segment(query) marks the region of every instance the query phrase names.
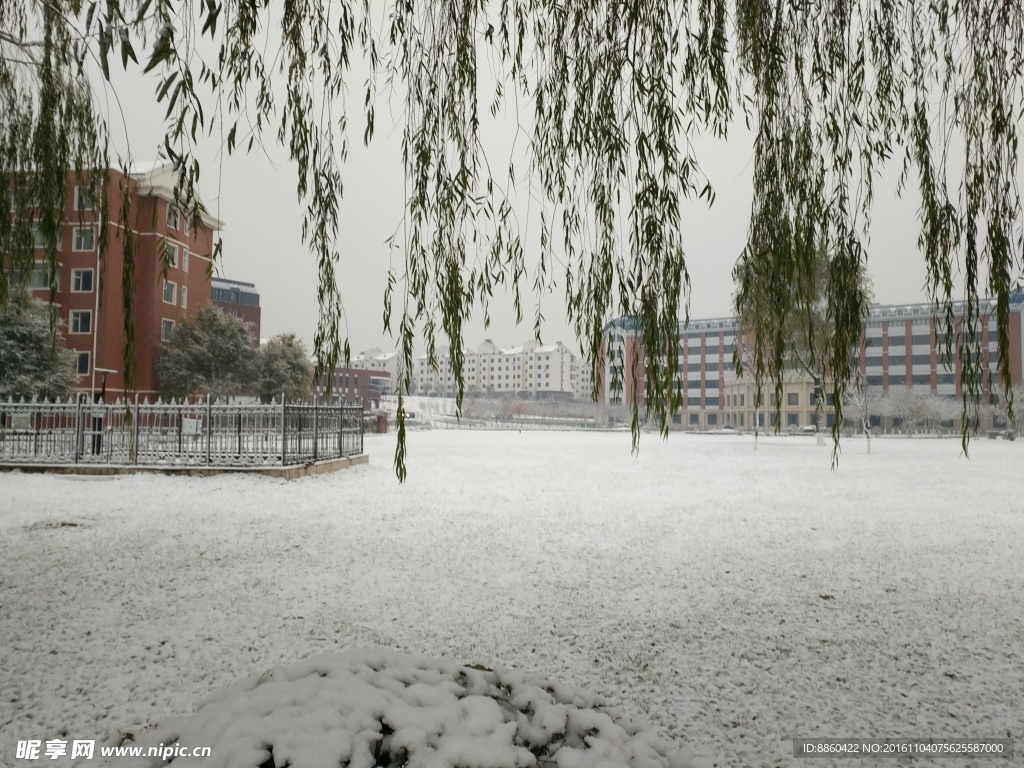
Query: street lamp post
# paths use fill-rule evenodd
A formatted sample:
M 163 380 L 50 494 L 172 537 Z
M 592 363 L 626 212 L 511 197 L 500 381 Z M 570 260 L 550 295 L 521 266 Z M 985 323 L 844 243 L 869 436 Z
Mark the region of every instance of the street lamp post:
M 102 406 L 105 402 L 107 378 L 107 374 L 116 374 L 117 370 L 100 368 L 96 367 L 93 371 L 102 375 L 101 386 L 100 392 L 94 392 L 94 407 L 92 413 L 92 438 L 91 442 L 92 454 L 97 456 L 101 454 L 102 446 L 102 438 L 104 411 Z

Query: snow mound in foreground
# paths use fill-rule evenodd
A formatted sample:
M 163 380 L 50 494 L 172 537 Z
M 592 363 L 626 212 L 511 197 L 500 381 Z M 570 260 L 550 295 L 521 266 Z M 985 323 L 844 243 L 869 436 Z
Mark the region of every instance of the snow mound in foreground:
M 212 747 L 211 757 L 171 759 L 174 768 L 192 765 L 208 768 L 338 768 L 523 768 L 705 768 L 710 765 L 687 748 L 674 749 L 645 725 L 632 721 L 592 693 L 519 671 L 462 665 L 449 660 L 411 656 L 380 649 L 353 649 L 342 653 L 321 655 L 242 680 L 205 701 L 194 716 L 171 720 L 138 735 L 136 746 Z M 136 764 L 163 765 L 159 758 L 139 758 Z

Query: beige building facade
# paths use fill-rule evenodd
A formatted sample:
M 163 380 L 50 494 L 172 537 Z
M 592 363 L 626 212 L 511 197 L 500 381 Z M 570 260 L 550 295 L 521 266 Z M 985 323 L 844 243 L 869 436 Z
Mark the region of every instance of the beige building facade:
M 756 423 L 759 427 L 774 431 L 778 419 L 780 431 L 796 431 L 812 429 L 816 425 L 817 399 L 813 379 L 805 373 L 794 372 L 786 375 L 780 399 L 771 382 L 766 382 L 762 389 L 760 406 L 757 402 L 756 388 L 752 377 L 738 378 L 732 375 L 723 388 L 722 426 L 730 426 L 738 430 L 752 430 Z M 834 424 L 835 415 L 831 392 L 826 384 L 823 427 L 830 428 Z

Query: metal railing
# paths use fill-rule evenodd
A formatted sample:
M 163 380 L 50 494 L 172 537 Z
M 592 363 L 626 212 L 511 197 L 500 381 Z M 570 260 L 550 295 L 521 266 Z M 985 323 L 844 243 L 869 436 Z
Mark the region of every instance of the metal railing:
M 0 463 L 65 464 L 126 464 L 156 466 L 292 466 L 363 453 L 363 411 L 360 405 L 325 405 L 320 403 L 216 404 L 208 400 L 196 403 L 148 403 L 136 401 L 96 404 L 81 400 L 66 402 L 0 402 Z

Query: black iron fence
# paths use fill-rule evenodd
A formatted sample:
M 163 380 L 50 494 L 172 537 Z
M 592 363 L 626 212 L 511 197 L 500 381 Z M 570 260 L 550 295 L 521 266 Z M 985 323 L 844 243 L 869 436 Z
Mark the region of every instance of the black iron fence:
M 292 466 L 363 453 L 363 411 L 359 405 L 325 405 L 318 402 L 269 404 L 164 403 L 122 402 L 98 405 L 81 400 L 68 402 L 0 402 L 0 463 L 71 464 L 131 464 L 157 466 Z

